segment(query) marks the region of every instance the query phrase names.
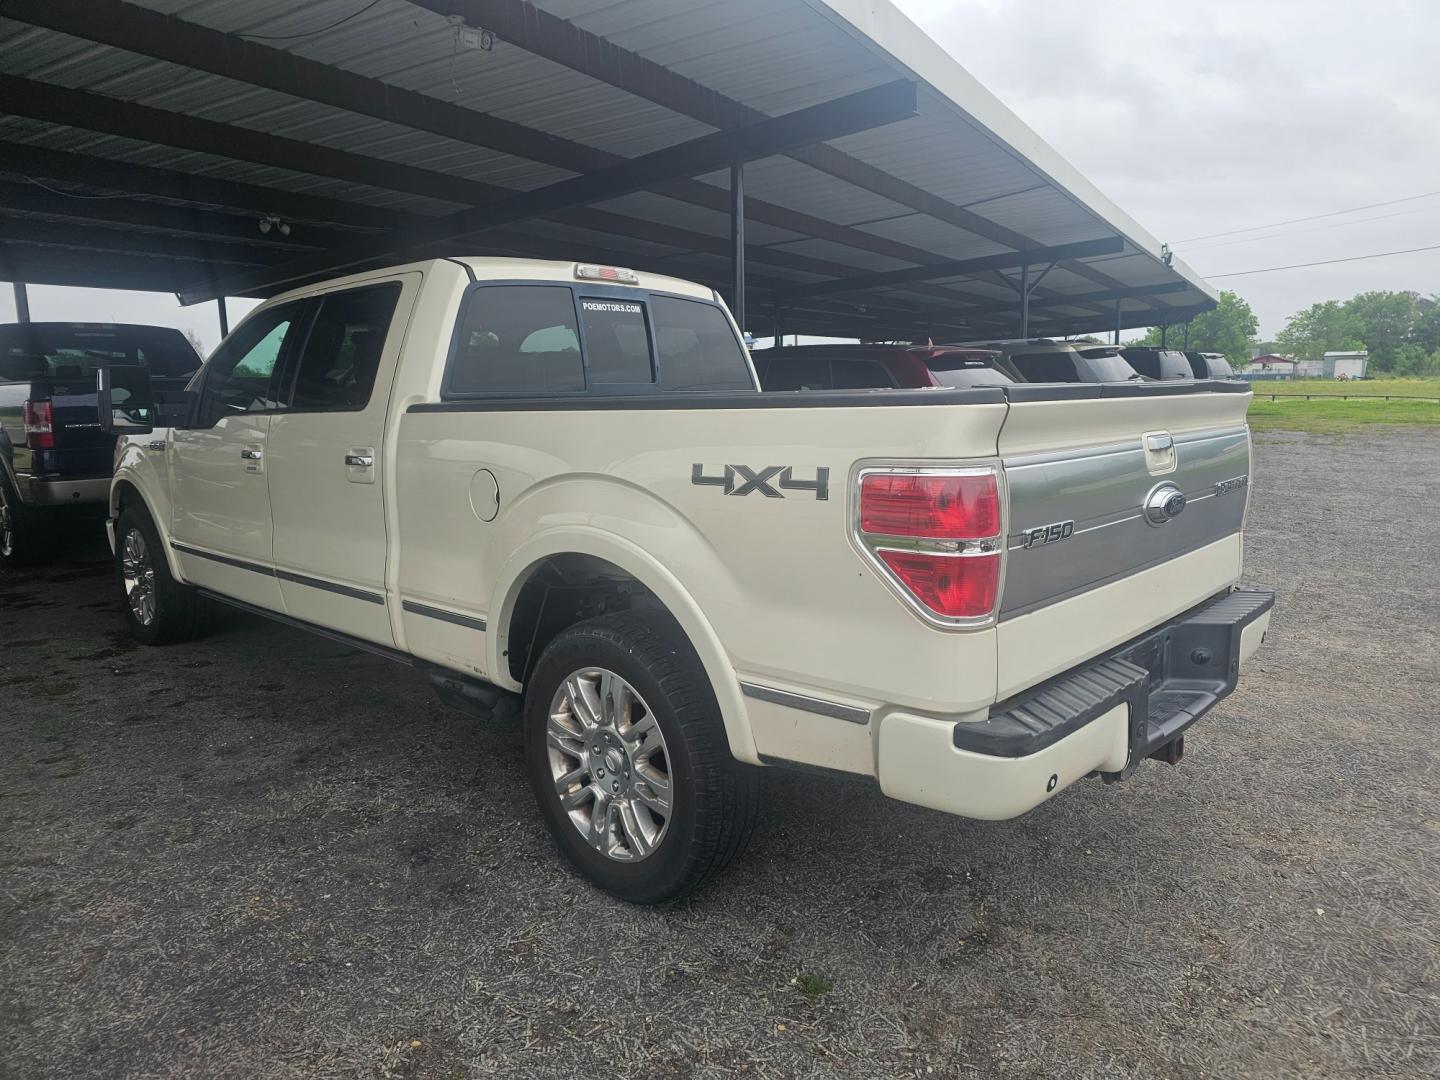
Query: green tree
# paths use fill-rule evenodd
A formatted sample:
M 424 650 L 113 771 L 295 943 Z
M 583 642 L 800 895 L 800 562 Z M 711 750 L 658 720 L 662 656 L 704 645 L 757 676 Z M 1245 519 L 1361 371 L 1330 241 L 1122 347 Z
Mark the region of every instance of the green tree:
M 1285 327 L 1277 337 L 1276 343 L 1281 354 L 1304 360 L 1320 360 L 1326 351 L 1338 351 L 1364 348 L 1356 323 L 1352 315 L 1340 301 L 1331 300 L 1314 304 L 1290 317 Z
M 1412 343 L 1412 334 L 1418 315 L 1417 306 L 1418 294 L 1410 292 L 1372 291 L 1356 295 L 1344 305 L 1355 327 L 1357 335 L 1369 353 L 1369 361 L 1378 371 L 1395 370 L 1403 352 Z M 1419 349 L 1422 355 L 1428 350 Z
M 1242 366 L 1249 363 L 1258 328 L 1258 319 L 1248 303 L 1235 292 L 1227 290 L 1221 292 L 1218 307 L 1194 318 L 1191 322 L 1187 339 L 1182 329 L 1172 326 L 1166 338 L 1171 347 L 1179 346 L 1182 341 L 1188 341 L 1187 348 L 1200 351 L 1224 353 L 1232 366 Z M 1161 331 L 1160 327 L 1151 327 L 1143 337 L 1131 343 L 1154 346 L 1160 345 Z
M 1415 301 L 1415 319 L 1412 329 L 1412 342 L 1420 347 L 1428 354 L 1433 353 L 1440 349 L 1440 294 L 1427 297 L 1417 297 Z

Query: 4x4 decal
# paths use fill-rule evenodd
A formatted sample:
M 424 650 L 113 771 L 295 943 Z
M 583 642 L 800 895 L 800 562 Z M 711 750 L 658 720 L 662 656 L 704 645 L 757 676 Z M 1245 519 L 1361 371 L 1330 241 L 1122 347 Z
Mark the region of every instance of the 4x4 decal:
M 828 467 L 815 467 L 815 480 L 798 480 L 793 477 L 793 466 L 770 466 L 755 468 L 742 465 L 724 465 L 722 475 L 706 475 L 705 465 L 697 463 L 692 465 L 691 481 L 693 485 L 722 487 L 726 495 L 744 496 L 757 492 L 768 498 L 784 498 L 784 491 L 812 491 L 817 501 L 828 501 Z

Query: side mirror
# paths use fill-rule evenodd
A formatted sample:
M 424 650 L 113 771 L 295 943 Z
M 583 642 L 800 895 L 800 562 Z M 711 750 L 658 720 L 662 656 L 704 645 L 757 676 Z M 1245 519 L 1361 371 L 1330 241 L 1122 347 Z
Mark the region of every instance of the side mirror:
M 108 433 L 122 435 L 147 433 L 153 431 L 156 407 L 148 368 L 140 366 L 103 366 L 97 372 L 99 418 L 101 429 Z

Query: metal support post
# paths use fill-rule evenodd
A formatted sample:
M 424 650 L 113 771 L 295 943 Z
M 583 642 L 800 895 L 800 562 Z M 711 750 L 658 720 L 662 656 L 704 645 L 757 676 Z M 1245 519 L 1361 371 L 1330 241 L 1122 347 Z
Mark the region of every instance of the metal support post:
M 1020 320 L 1020 339 L 1028 339 L 1029 333 L 1030 275 L 1030 267 L 1027 262 L 1021 265 L 1021 273 L 1019 290 L 1021 299 Z
M 223 340 L 229 334 L 228 316 L 225 297 L 221 296 L 216 299 L 218 312 L 221 339 Z
M 13 282 L 14 301 L 16 312 L 16 321 L 20 323 L 29 323 L 31 320 L 27 288 L 25 282 Z
M 745 301 L 745 247 L 743 162 L 738 161 L 732 164 L 730 173 L 731 215 L 731 229 L 733 248 L 733 294 L 732 313 L 743 335 L 746 328 Z

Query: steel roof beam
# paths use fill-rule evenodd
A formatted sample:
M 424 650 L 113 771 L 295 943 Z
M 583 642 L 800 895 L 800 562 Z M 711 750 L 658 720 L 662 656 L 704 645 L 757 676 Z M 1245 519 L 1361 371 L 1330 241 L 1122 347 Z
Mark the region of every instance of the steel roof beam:
M 146 255 L 205 263 L 225 264 L 237 268 L 270 265 L 284 259 L 285 253 L 253 245 L 218 242 L 203 239 L 31 219 L 5 218 L 1 230 L 4 244 L 38 244 L 81 251 L 107 251 L 122 254 Z
M 0 180 L 0 213 L 19 213 L 69 221 L 86 221 L 115 228 L 190 237 L 208 237 L 272 248 L 312 249 L 338 243 L 353 237 L 340 231 L 296 222 L 287 237 L 278 228 L 262 234 L 258 217 L 124 198 L 97 198 L 83 194 L 69 195 L 33 185 Z
M 1109 290 L 1070 295 L 1058 294 L 1031 301 L 1031 308 L 1082 307 L 1118 300 L 1138 300 L 1187 290 L 1192 287 L 1187 281 L 1174 281 L 1142 286 L 1127 287 L 1121 290 Z M 1009 302 L 992 304 L 965 312 L 966 316 L 1015 310 L 1015 305 Z M 1152 312 L 1148 314 L 1169 316 L 1169 312 Z M 1113 309 L 1106 314 L 1113 315 Z
M 314 273 L 342 268 L 371 257 L 377 250 L 400 251 L 477 234 L 496 227 L 608 200 L 645 188 L 654 182 L 706 173 L 733 163 L 771 156 L 802 143 L 870 129 L 916 114 L 917 88 L 915 83 L 900 79 L 743 128 L 716 132 L 588 174 L 482 205 L 398 231 L 388 237 L 362 241 L 278 268 L 263 282 L 258 274 L 238 275 L 219 284 L 234 291 L 270 285 L 277 287 Z M 211 299 L 211 295 L 186 293 L 183 302 Z
M 98 94 L 0 75 L 0 111 L 173 147 L 447 200 L 482 205 L 516 193 L 488 184 L 305 143 L 265 133 L 108 98 Z M 292 210 L 316 218 L 415 228 L 441 219 L 204 177 L 13 143 L 0 143 L 0 169 L 223 205 L 257 207 L 289 217 Z M 586 229 L 719 255 L 730 254 L 726 239 L 607 211 L 593 210 L 552 214 L 552 220 Z M 831 277 L 851 272 L 847 265 L 775 249 L 754 246 L 747 251 L 751 260 L 805 273 Z M 937 288 L 937 296 L 949 302 L 966 300 L 965 294 Z
M 313 221 L 366 229 L 395 228 L 421 218 L 417 215 L 357 203 L 182 172 L 16 142 L 0 141 L 0 170 L 17 175 L 78 183 L 102 190 L 140 194 L 252 212 L 259 217 L 272 213 L 290 222 Z M 5 112 L 5 102 L 0 99 L 0 112 Z
M 619 155 L 278 49 L 118 0 L 5 0 L 4 16 L 29 24 L 425 132 L 581 174 L 623 162 Z M 919 248 L 751 197 L 747 202 L 747 219 L 905 261 L 932 261 L 938 257 Z M 650 186 L 652 191 L 688 204 L 728 213 L 728 192 L 689 178 Z
M 250 211 L 258 217 L 273 213 L 290 222 L 319 220 L 357 225 L 365 222 L 371 229 L 401 227 L 430 220 L 426 216 L 325 197 L 319 197 L 119 161 L 21 143 L 0 141 L 0 171 L 82 184 L 98 189 L 165 198 Z M 728 256 L 730 247 L 723 238 L 593 209 L 580 215 L 557 215 L 555 221 L 678 249 Z M 845 264 L 765 247 L 747 248 L 749 261 L 822 277 L 844 276 L 854 269 Z M 530 254 L 549 249 L 552 257 L 566 259 L 580 257 L 573 245 L 568 253 L 554 254 L 544 238 L 506 232 L 504 242 L 514 251 Z M 974 300 L 966 294 L 937 288 L 934 295 L 948 302 Z M 601 261 L 624 261 L 631 256 L 611 249 Z M 490 233 L 488 239 L 498 244 L 503 239 L 499 231 Z M 662 259 L 681 257 L 688 252 L 678 250 Z M 114 200 L 100 200 L 94 206 L 112 205 Z
M 410 0 L 419 5 L 444 16 L 459 15 L 472 25 L 492 30 L 500 40 L 721 130 L 758 122 L 764 114 L 521 0 Z M 829 146 L 818 143 L 790 150 L 787 156 L 843 181 L 1006 246 L 1018 249 L 1039 246 L 1033 240 Z
M 87 252 L 83 262 L 77 262 L 73 253 L 50 248 L 0 244 L 0 279 L 24 281 L 31 284 L 63 285 L 178 293 L 181 289 L 192 286 L 200 265 L 172 259 L 104 252 Z
M 764 114 L 522 0 L 409 0 L 444 16 L 459 15 L 472 25 L 491 29 L 498 37 L 536 55 L 676 112 L 721 129 L 761 119 Z M 793 150 L 788 156 L 837 179 L 1015 250 L 1038 247 L 1037 241 L 825 144 L 817 144 Z M 1062 262 L 1060 267 L 1113 289 L 1122 283 L 1077 261 Z M 916 262 L 936 262 L 942 257 L 928 253 Z
M 954 277 L 1007 269 L 1063 259 L 1113 253 L 1123 249 L 1124 243 L 1120 237 L 1114 237 L 960 260 L 953 260 L 940 264 L 856 276 L 802 286 L 788 291 L 791 297 L 822 295 L 896 286 L 946 277 Z

